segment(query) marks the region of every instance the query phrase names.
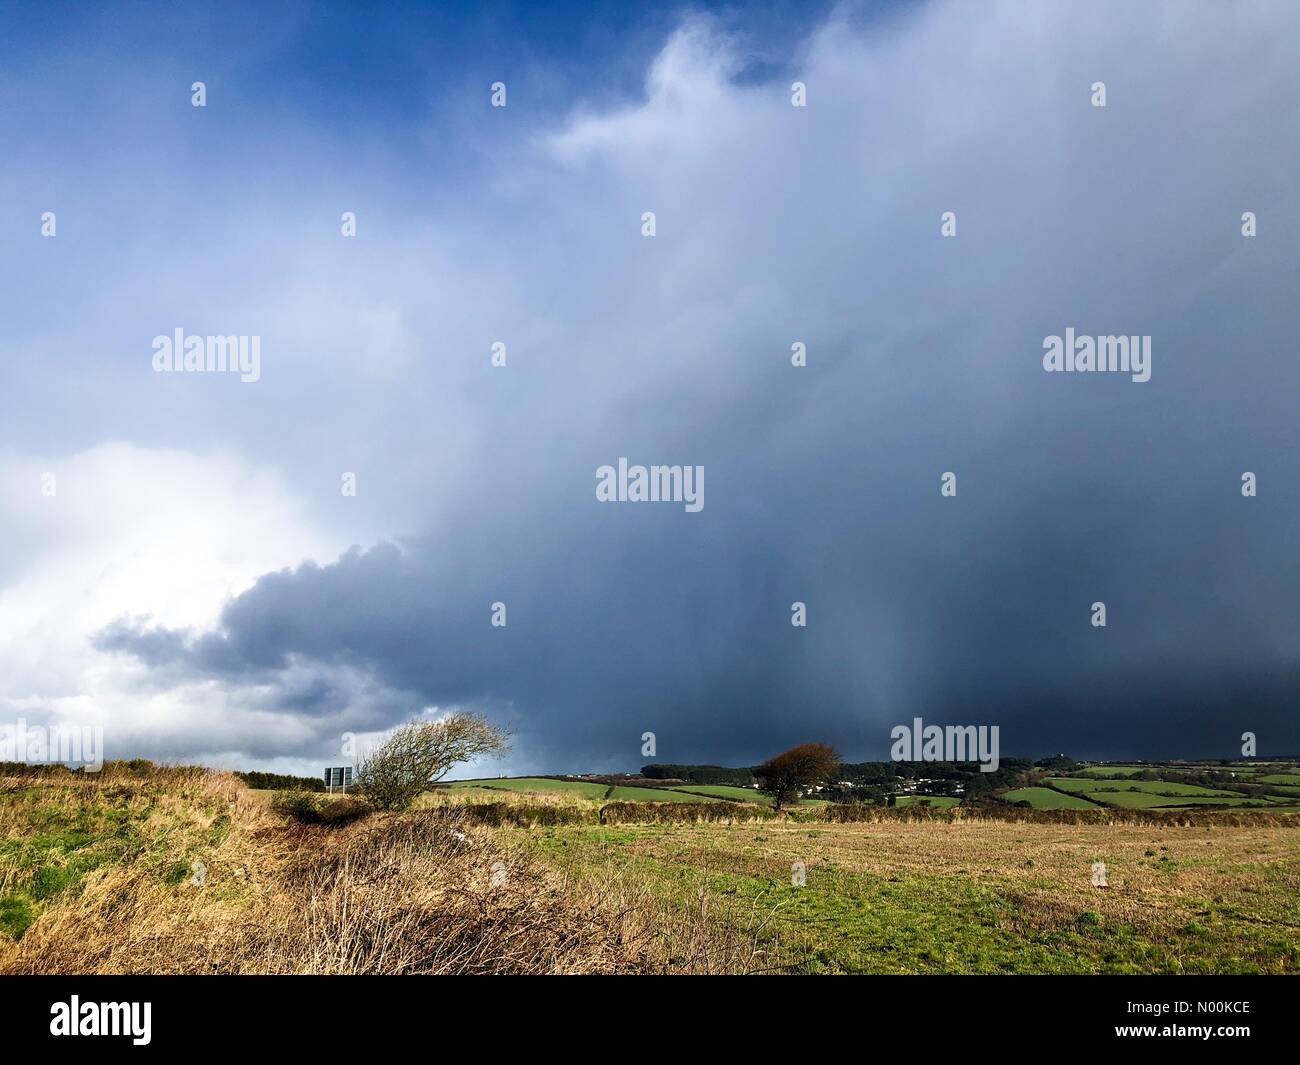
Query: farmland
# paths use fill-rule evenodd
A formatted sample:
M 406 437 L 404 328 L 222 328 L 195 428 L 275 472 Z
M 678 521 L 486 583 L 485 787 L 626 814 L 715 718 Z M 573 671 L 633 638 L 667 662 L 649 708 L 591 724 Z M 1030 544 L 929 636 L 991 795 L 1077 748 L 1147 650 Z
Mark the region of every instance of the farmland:
M 1177 781 L 1119 780 L 1094 780 L 1083 777 L 1067 778 L 1047 778 L 1047 783 L 1053 787 L 1068 791 L 1078 791 L 1084 793 L 1127 791 L 1143 792 L 1155 795 L 1175 797 L 1182 796 L 1233 796 L 1232 792 L 1218 791 Z
M 0 780 L 0 972 L 195 972 L 1300 973 L 1300 823 L 1287 796 L 1270 796 L 1268 809 L 1242 810 L 1236 798 L 1199 784 L 1062 773 L 973 806 L 951 796 L 901 795 L 895 807 L 821 804 L 774 812 L 752 790 L 724 785 L 645 786 L 542 777 L 462 781 L 436 788 L 410 813 L 370 812 L 353 797 L 249 789 L 229 775 L 195 770 L 109 768 L 97 777 L 70 775 Z M 1107 887 L 1093 884 L 1095 863 L 1105 864 Z M 1184 809 L 1147 808 L 1147 802 L 1178 802 Z
M 899 778 L 891 794 L 887 783 L 872 799 L 839 796 L 839 801 L 864 801 L 901 807 L 922 806 L 945 809 L 967 804 L 1009 804 L 1045 810 L 1097 809 L 1144 810 L 1175 810 L 1221 808 L 1263 809 L 1300 812 L 1300 769 L 1292 762 L 1228 763 L 1082 764 L 1063 774 L 1028 770 L 1013 777 L 1014 784 L 974 798 L 942 793 L 944 780 L 926 780 L 929 792 L 917 791 L 909 778 Z M 751 787 L 717 783 L 687 783 L 669 780 L 524 777 L 458 781 L 443 787 L 465 801 L 496 802 L 508 794 L 530 796 L 539 801 L 596 804 L 609 801 L 657 803 L 714 802 L 772 805 L 771 797 Z M 827 805 L 823 797 L 804 797 L 797 805 L 804 810 Z
M 508 778 L 502 777 L 451 782 L 440 787 L 488 799 L 503 791 L 536 796 L 554 796 L 591 801 L 658 802 L 708 802 L 723 801 L 774 805 L 771 797 L 754 789 L 728 785 L 666 784 L 662 786 L 624 785 L 568 779 L 541 777 Z M 821 799 L 802 799 L 800 805 L 807 807 L 826 805 Z
M 1068 775 L 1042 776 L 1039 787 L 1009 792 L 1003 797 L 1011 801 L 1027 800 L 1036 808 L 1052 808 L 1057 800 L 1043 791 L 1071 796 L 1098 805 L 1122 809 L 1259 808 L 1300 813 L 1300 791 L 1286 786 L 1297 776 L 1292 763 L 1234 764 L 1229 765 L 1176 763 L 1135 765 L 1088 766 Z
M 690 794 L 676 789 L 641 787 L 613 787 L 608 795 L 611 800 L 625 802 L 699 802 L 712 803 L 724 800 L 713 796 Z
M 1027 802 L 1035 809 L 1095 809 L 1097 804 L 1085 798 L 1071 795 L 1047 788 L 1037 787 L 1027 787 L 1008 791 L 1004 797 L 1011 802 Z
M 587 799 L 603 799 L 609 789 L 607 785 L 580 781 L 574 781 L 551 778 L 526 777 L 522 778 L 493 778 L 454 782 L 445 785 L 451 789 L 471 789 L 481 791 L 492 791 L 503 790 L 524 794 L 547 793 Z
M 566 826 L 535 831 L 528 840 L 549 862 L 580 882 L 628 881 L 645 884 L 666 928 L 706 903 L 728 933 L 754 945 L 750 966 L 773 971 L 819 973 L 1272 973 L 1300 971 L 1300 856 L 1295 829 L 1177 827 L 889 821 L 875 824 L 823 824 Z M 1110 886 L 1102 891 L 1091 884 L 1092 862 L 1105 862 Z M 806 869 L 803 887 L 792 886 L 790 871 L 797 862 Z
M 725 785 L 674 785 L 669 789 L 695 796 L 703 796 L 726 799 L 739 802 L 759 802 L 770 805 L 772 801 L 771 798 L 754 789 Z

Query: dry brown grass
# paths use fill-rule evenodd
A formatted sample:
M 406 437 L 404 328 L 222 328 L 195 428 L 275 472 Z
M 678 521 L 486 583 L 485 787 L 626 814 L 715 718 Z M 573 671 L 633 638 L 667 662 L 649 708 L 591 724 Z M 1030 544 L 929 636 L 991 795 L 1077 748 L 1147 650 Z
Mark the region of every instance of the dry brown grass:
M 191 864 L 187 859 L 194 834 L 211 829 L 219 816 L 241 818 L 261 810 L 261 804 L 246 802 L 247 791 L 230 775 L 183 773 L 143 780 L 122 775 L 80 778 L 71 784 L 45 785 L 27 795 L 23 804 L 57 804 L 81 819 L 99 803 L 111 809 L 125 807 L 140 839 L 121 861 L 90 871 L 80 889 L 51 899 L 17 944 L 0 938 L 0 973 L 188 972 L 208 968 L 208 958 L 221 953 L 223 942 L 238 934 L 270 859 L 264 848 L 242 848 L 242 832 L 233 832 L 203 856 L 211 883 L 222 885 L 217 891 L 166 883 L 165 873 L 170 867 Z M 12 837 L 25 811 L 6 802 L 0 828 Z
M 1241 913 L 1282 935 L 1297 924 L 1284 893 L 1300 890 L 1295 863 L 1300 820 L 1254 813 L 1173 818 L 1135 810 L 1102 824 L 1009 811 L 998 817 L 950 817 L 881 810 L 856 823 L 829 823 L 808 811 L 746 825 L 742 810 L 722 804 L 654 804 L 643 814 L 658 823 L 630 823 L 618 810 L 601 824 L 598 805 L 499 794 L 492 803 L 439 801 L 407 814 L 378 814 L 348 823 L 300 824 L 273 808 L 270 793 L 250 791 L 229 775 L 181 768 L 133 774 L 120 768 L 99 775 L 0 779 L 0 894 L 27 889 L 34 865 L 64 867 L 88 852 L 56 846 L 58 834 L 75 830 L 113 844 L 112 859 L 90 868 L 69 888 L 41 901 L 34 921 L 16 943 L 0 932 L 0 973 L 748 973 L 789 967 L 790 905 L 811 899 L 824 874 L 859 891 L 881 884 L 929 884 L 939 907 L 964 885 L 984 885 L 1012 901 L 1016 927 L 992 931 L 991 936 L 1060 935 L 1086 909 L 1164 945 L 1198 907 Z M 792 861 L 806 862 L 810 891 L 793 897 L 787 887 Z M 1106 860 L 1112 888 L 1099 893 L 1087 875 L 1092 860 Z M 206 865 L 206 883 L 192 884 L 186 872 L 195 860 Z M 845 965 L 874 965 L 871 943 Z
M 1168 810 L 1135 808 L 1073 809 L 1033 809 L 1007 805 L 961 806 L 946 808 L 912 805 L 904 807 L 884 807 L 861 804 L 832 804 L 811 813 L 801 811 L 795 815 L 797 820 L 836 823 L 897 823 L 901 822 L 966 823 L 994 822 L 1055 825 L 1113 825 L 1239 827 L 1300 827 L 1300 817 L 1290 813 L 1275 812 L 1265 809 L 1195 808 Z
M 0 943 L 0 973 L 558 973 L 639 971 L 654 966 L 634 915 L 622 902 L 598 891 L 568 894 L 563 878 L 454 810 L 429 810 L 400 815 L 377 815 L 341 827 L 297 824 L 274 811 L 264 794 L 252 793 L 226 773 L 43 781 L 19 803 L 0 803 L 0 831 L 30 833 L 32 806 L 57 804 L 70 811 L 113 797 L 137 808 L 145 843 L 139 858 L 89 872 L 80 887 L 49 902 L 19 941 Z M 206 883 L 168 883 L 159 872 L 193 852 L 192 830 L 202 832 L 225 814 L 231 829 L 201 858 L 206 866 Z
M 642 950 L 629 915 L 595 894 L 579 900 L 563 893 L 561 880 L 522 852 L 508 850 L 486 832 L 459 818 L 431 812 L 377 817 L 341 832 L 305 828 L 298 830 L 297 856 L 285 870 L 286 900 L 282 917 L 258 939 L 257 971 L 325 974 L 436 973 L 607 973 L 633 971 L 643 964 Z
M 782 819 L 786 814 L 758 804 L 721 802 L 702 803 L 682 802 L 659 803 L 615 802 L 607 802 L 599 811 L 599 821 L 603 824 L 669 824 L 694 823 L 741 824 Z

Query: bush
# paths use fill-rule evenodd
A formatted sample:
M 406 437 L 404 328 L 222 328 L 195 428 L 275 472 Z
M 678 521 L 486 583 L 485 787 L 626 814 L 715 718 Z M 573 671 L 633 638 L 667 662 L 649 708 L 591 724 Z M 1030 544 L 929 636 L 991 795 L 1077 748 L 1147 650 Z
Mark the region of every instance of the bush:
M 326 787 L 323 779 L 255 771 L 248 772 L 236 772 L 235 776 L 250 788 L 261 790 L 295 789 L 311 792 L 326 792 Z
M 499 803 L 471 803 L 449 809 L 454 817 L 467 823 L 496 827 L 507 825 L 522 828 L 597 822 L 597 811 L 591 807 L 503 802 Z
M 341 825 L 357 820 L 368 812 L 364 804 L 349 797 L 330 798 L 319 794 L 294 789 L 277 793 L 272 801 L 272 810 L 303 824 Z
M 272 799 L 271 806 L 275 812 L 303 823 L 316 823 L 318 819 L 318 801 L 314 795 L 308 792 L 294 789 L 295 790 L 278 791 Z
M 782 815 L 767 806 L 726 802 L 706 803 L 676 802 L 653 802 L 645 803 L 616 801 L 605 804 L 600 810 L 600 822 L 607 824 L 630 823 L 683 823 L 706 822 L 736 823 L 774 820 Z

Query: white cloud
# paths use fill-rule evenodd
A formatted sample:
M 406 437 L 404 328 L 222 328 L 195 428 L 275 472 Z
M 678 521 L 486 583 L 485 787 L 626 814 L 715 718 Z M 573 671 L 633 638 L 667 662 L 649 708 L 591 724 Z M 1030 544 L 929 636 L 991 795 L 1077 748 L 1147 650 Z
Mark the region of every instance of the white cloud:
M 280 731 L 287 746 L 302 741 L 307 730 L 291 718 L 261 714 L 253 707 L 232 707 L 222 690 L 208 683 L 159 693 L 137 685 L 145 666 L 92 648 L 91 637 L 121 615 L 149 616 L 157 624 L 180 629 L 210 629 L 228 600 L 246 589 L 262 574 L 312 557 L 335 558 L 341 548 L 308 523 L 303 503 L 275 470 L 226 455 L 208 455 L 107 443 L 79 453 L 41 458 L 9 452 L 0 457 L 0 503 L 13 549 L 0 593 L 0 717 L 105 725 L 109 756 L 136 753 L 113 741 L 149 739 L 165 750 L 178 734 L 205 747 L 229 732 L 233 742 L 249 724 Z M 42 474 L 55 473 L 55 496 L 42 496 Z M 243 726 L 231 727 L 234 716 L 245 719 Z

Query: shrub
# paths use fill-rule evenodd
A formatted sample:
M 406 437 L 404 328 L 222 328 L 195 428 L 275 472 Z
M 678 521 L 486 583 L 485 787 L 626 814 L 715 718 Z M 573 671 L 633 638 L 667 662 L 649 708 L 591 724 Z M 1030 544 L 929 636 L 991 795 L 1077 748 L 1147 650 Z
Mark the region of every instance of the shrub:
M 276 792 L 271 804 L 273 811 L 302 823 L 319 823 L 320 803 L 315 794 L 295 789 Z
M 774 820 L 782 815 L 768 807 L 755 804 L 727 803 L 694 803 L 686 802 L 646 803 L 614 801 L 606 804 L 600 808 L 600 822 L 607 824 L 632 823 L 679 823 L 712 822 L 733 823 Z
M 323 779 L 255 771 L 248 772 L 236 772 L 235 776 L 250 788 L 261 790 L 295 789 L 311 792 L 326 792 L 326 786 Z
M 514 827 L 526 827 L 589 823 L 597 823 L 597 810 L 591 806 L 510 802 L 495 803 L 472 803 L 446 808 L 456 818 L 465 822 L 495 827 L 508 825 Z
M 364 804 L 350 797 L 331 798 L 315 793 L 292 789 L 285 791 L 277 792 L 271 803 L 273 811 L 303 824 L 344 825 L 365 815 L 369 811 Z

